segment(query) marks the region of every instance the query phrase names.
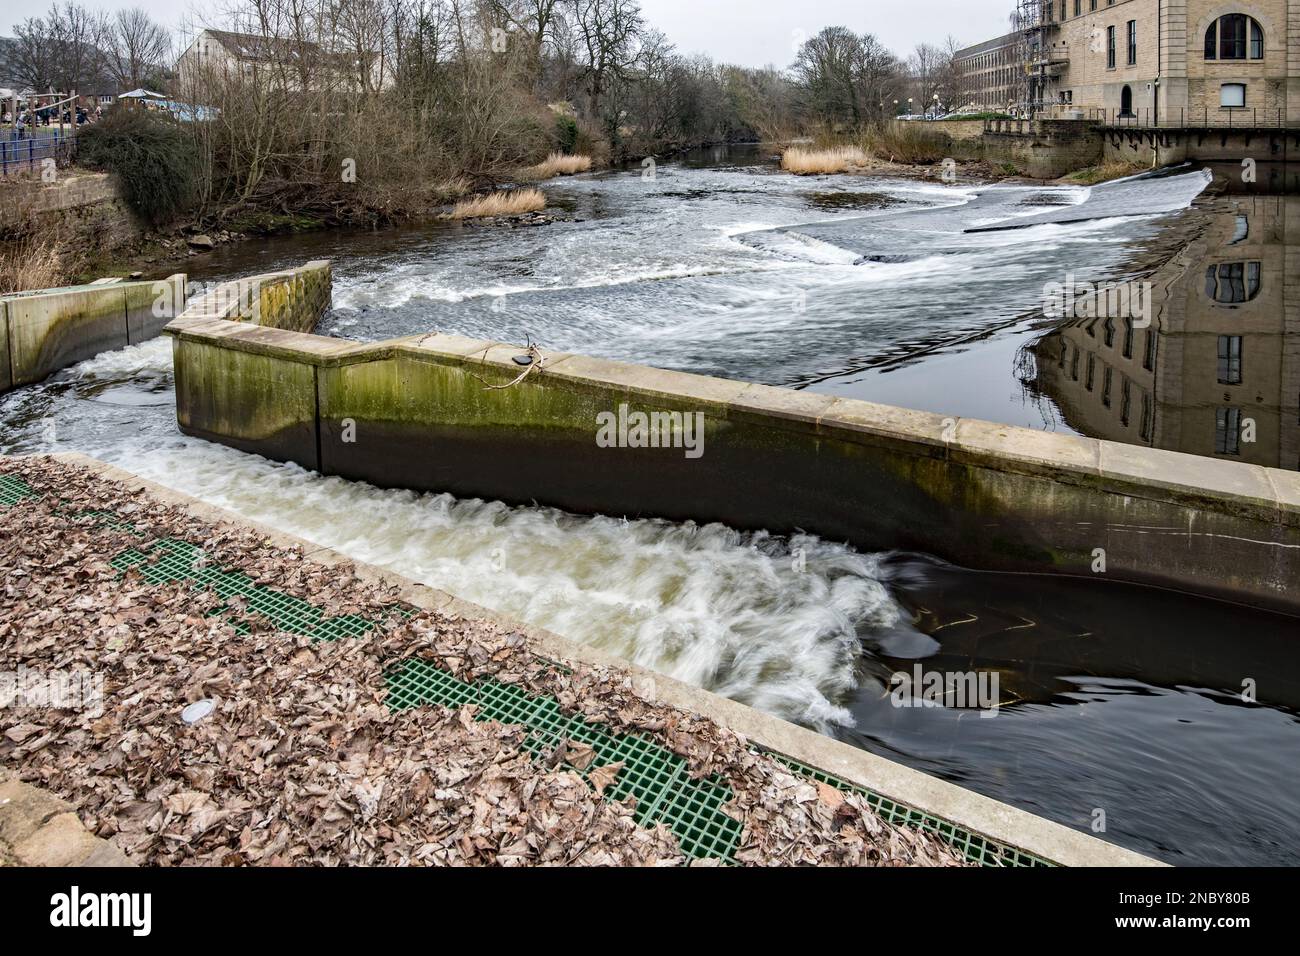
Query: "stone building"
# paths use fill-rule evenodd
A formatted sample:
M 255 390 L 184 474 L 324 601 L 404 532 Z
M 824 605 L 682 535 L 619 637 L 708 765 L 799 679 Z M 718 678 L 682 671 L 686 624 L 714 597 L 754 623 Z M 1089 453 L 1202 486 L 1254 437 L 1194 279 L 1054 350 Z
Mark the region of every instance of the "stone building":
M 360 59 L 353 53 L 332 52 L 311 40 L 219 30 L 208 28 L 200 31 L 180 55 L 176 68 L 181 88 L 187 91 L 214 79 L 252 79 L 260 75 L 271 76 L 291 90 L 355 92 L 364 88 L 373 89 L 391 85 L 392 77 L 385 73 L 382 56 L 370 52 Z
M 959 78 L 959 87 L 951 105 L 956 109 L 975 107 L 981 110 L 1006 110 L 1010 104 L 1019 100 L 1023 67 L 1019 59 L 1020 33 L 1011 33 L 958 51 L 954 57 Z
M 1018 13 L 1022 29 L 1014 67 L 1019 81 L 1015 99 L 1022 109 L 1041 115 L 1071 115 L 1165 126 L 1300 124 L 1300 0 L 1022 0 Z

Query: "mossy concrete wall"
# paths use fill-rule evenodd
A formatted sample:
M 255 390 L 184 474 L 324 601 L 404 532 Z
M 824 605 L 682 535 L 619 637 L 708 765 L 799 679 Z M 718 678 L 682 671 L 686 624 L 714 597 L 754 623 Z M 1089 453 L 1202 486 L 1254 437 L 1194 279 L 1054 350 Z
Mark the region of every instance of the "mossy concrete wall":
M 330 303 L 332 278 L 331 267 L 329 261 L 317 260 L 295 269 L 248 277 L 217 285 L 189 300 L 182 315 L 186 318 L 231 320 L 265 327 L 306 332 L 312 331 Z
M 521 503 L 538 502 L 577 512 L 706 521 L 783 533 L 804 530 L 870 550 L 897 548 L 925 551 L 973 567 L 1097 576 L 1166 586 L 1300 612 L 1300 475 L 1216 460 L 566 354 L 555 355 L 519 382 L 521 348 L 436 334 L 365 344 L 217 321 L 181 318 L 173 324 L 179 422 L 183 431 L 351 480 Z M 700 414 L 704 452 L 693 458 L 681 447 L 600 447 L 600 415 L 620 412 Z
M 15 294 L 0 298 L 0 317 L 3 321 L 3 369 L 0 373 L 0 391 L 37 382 L 56 371 L 105 351 L 136 344 L 157 335 L 178 313 L 177 303 L 184 302 L 185 274 L 176 274 L 161 282 L 129 282 L 95 284 Z
M 177 392 L 188 397 L 177 405 L 178 421 L 184 432 L 274 458 L 298 462 L 314 469 L 319 468 L 316 410 L 316 369 L 311 363 L 300 361 L 289 344 L 286 358 L 277 354 L 276 343 L 292 331 L 305 332 L 314 328 L 330 302 L 332 277 L 329 261 L 314 261 L 296 269 L 226 282 L 191 298 L 178 321 L 190 330 L 206 330 L 208 342 L 190 339 L 190 347 L 174 349 L 174 374 Z M 228 349 L 224 343 L 252 336 L 257 349 Z M 326 344 L 333 340 L 310 338 Z

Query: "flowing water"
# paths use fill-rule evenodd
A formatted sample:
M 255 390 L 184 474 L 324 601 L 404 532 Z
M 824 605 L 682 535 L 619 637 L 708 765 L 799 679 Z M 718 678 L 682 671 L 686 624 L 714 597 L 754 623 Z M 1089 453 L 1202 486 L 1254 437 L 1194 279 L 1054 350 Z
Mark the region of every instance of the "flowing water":
M 1037 812 L 1085 830 L 1105 811 L 1105 838 L 1175 862 L 1296 862 L 1300 672 L 1287 653 L 1297 622 L 1253 610 L 1132 587 L 971 571 L 904 553 L 865 554 L 813 537 L 787 539 L 711 526 L 597 517 L 375 488 L 319 475 L 178 434 L 167 340 L 157 340 L 95 358 L 0 400 L 0 453 L 80 450 L 216 504 Z M 1168 212 L 1186 206 L 1207 181 L 1195 172 L 1102 189 L 923 184 L 899 180 L 786 177 L 758 150 L 732 150 L 661 165 L 653 179 L 625 170 L 545 184 L 549 200 L 574 220 L 536 228 L 435 225 L 370 233 L 334 232 L 242 243 L 191 260 L 195 278 L 225 278 L 326 257 L 335 263 L 334 307 L 320 328 L 327 334 L 368 340 L 439 329 L 698 372 L 834 392 L 1039 427 L 1081 430 L 1050 393 L 1024 376 L 1025 319 L 1047 281 L 1125 275 L 1137 250 L 1160 236 Z M 890 675 L 922 661 L 927 670 L 998 675 L 996 720 L 963 709 L 894 707 Z M 1259 705 L 1240 699 L 1247 678 L 1258 680 Z

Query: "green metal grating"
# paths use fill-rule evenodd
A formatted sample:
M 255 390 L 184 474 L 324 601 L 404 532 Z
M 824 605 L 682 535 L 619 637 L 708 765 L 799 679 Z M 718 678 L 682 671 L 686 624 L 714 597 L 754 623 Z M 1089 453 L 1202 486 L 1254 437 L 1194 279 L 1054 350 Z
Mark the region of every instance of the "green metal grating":
M 527 728 L 523 748 L 536 759 L 552 754 L 564 739 L 591 746 L 597 755 L 588 769 L 579 773 L 587 780 L 592 769 L 622 762 L 623 766 L 604 794 L 607 799 L 618 802 L 630 796 L 635 799 L 634 820 L 647 828 L 662 823 L 677 837 L 683 853 L 694 858 L 716 858 L 732 863 L 740 842 L 741 824 L 722 809 L 732 796 L 729 786 L 720 778 L 692 780 L 685 760 L 645 737 L 634 734 L 615 734 L 577 715 L 567 716 L 552 696 L 531 696 L 520 687 L 486 678 L 470 683 L 462 682 L 428 660 L 410 659 L 390 668 L 386 676 L 389 692 L 387 706 L 394 711 L 425 705 L 460 706 L 470 703 L 477 705 L 476 720 L 494 720 Z
M 7 475 L 0 475 L 0 507 L 9 507 L 27 498 L 36 496 L 34 490 L 21 479 Z
M 614 801 L 634 797 L 636 823 L 649 827 L 663 822 L 677 837 L 685 854 L 699 858 L 715 857 L 732 864 L 740 841 L 740 824 L 721 809 L 731 797 L 730 788 L 719 778 L 692 780 L 685 760 L 639 734 L 616 735 L 577 716 L 567 717 L 553 697 L 532 697 L 520 688 L 488 678 L 472 683 L 461 681 L 428 660 L 410 659 L 391 668 L 386 676 L 389 692 L 387 704 L 392 711 L 433 704 L 455 708 L 469 703 L 478 705 L 477 720 L 494 720 L 527 728 L 523 748 L 535 758 L 547 756 L 565 739 L 589 745 L 597 752 L 592 768 L 623 761 L 624 766 L 605 796 Z M 1055 866 L 1047 860 L 986 838 L 927 813 L 902 804 L 780 754 L 767 753 L 800 776 L 864 795 L 870 806 L 889 822 L 934 832 L 974 863 L 992 867 Z
M 256 584 L 243 573 L 227 571 L 209 563 L 204 550 L 184 541 L 166 538 L 147 551 L 129 549 L 112 560 L 112 567 L 124 572 L 135 567 L 147 583 L 155 585 L 188 582 L 213 591 L 224 601 L 242 597 L 248 610 L 262 614 L 279 630 L 323 640 L 360 636 L 374 628 L 373 623 L 355 614 L 327 618 L 320 609 L 306 601 Z M 225 605 L 215 613 L 227 612 L 230 605 Z M 242 630 L 247 626 L 236 624 Z
M 869 803 L 883 818 L 892 823 L 911 826 L 937 834 L 972 862 L 991 867 L 1056 867 L 1054 863 L 1019 849 L 989 839 L 927 813 L 889 799 L 866 788 L 838 778 L 786 756 L 768 751 L 764 751 L 771 757 L 805 778 L 824 783 L 846 792 L 854 792 L 864 795 Z

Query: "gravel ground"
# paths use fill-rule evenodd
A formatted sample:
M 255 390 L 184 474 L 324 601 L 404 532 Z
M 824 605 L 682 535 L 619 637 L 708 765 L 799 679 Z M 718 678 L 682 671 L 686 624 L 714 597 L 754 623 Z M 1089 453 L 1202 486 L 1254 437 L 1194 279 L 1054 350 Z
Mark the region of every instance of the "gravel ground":
M 616 780 L 622 765 L 593 766 L 591 748 L 565 741 L 540 761 L 522 751 L 523 728 L 473 719 L 473 708 L 424 707 L 392 713 L 386 707 L 385 669 L 406 658 L 429 658 L 466 681 L 488 676 L 557 697 L 561 705 L 617 732 L 639 731 L 688 760 L 693 776 L 725 776 L 735 795 L 725 810 L 744 824 L 737 861 L 757 865 L 964 865 L 954 850 L 930 835 L 886 823 L 858 795 L 804 781 L 711 721 L 643 699 L 623 669 L 570 664 L 567 672 L 533 656 L 524 636 L 489 622 L 425 610 L 407 618 L 394 611 L 396 592 L 356 576 L 353 567 L 319 565 L 243 526 L 211 524 L 78 466 L 45 458 L 0 459 L 0 473 L 23 478 L 40 496 L 0 510 L 0 672 L 90 671 L 103 680 L 103 710 L 0 705 L 0 765 L 72 802 L 87 827 L 145 865 L 682 865 L 688 862 L 669 830 L 636 826 L 631 802 L 611 802 L 598 793 Z M 360 614 L 378 625 L 363 637 L 316 642 L 284 632 L 236 598 L 225 615 L 207 616 L 223 603 L 213 594 L 184 585 L 151 585 L 134 569 L 122 576 L 110 563 L 113 556 L 170 537 L 202 546 L 210 561 L 322 608 L 327 616 Z M 180 720 L 181 709 L 200 698 L 217 702 L 213 714 L 191 725 Z M 111 512 L 116 522 L 84 512 Z

